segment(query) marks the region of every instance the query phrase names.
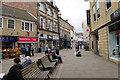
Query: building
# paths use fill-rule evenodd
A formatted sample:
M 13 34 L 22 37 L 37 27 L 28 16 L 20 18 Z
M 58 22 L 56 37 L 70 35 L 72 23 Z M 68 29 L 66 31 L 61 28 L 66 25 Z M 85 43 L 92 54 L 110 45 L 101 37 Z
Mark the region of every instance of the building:
M 77 42 L 79 43 L 79 44 L 84 42 L 83 39 L 83 33 L 76 33 Z
M 75 30 L 73 26 L 71 25 L 70 29 L 71 37 L 71 44 L 73 48 L 75 45 L 75 35 L 74 37 L 75 33 Z
M 18 9 L 16 8 L 10 7 L 6 5 L 1 4 L 2 12 L 0 15 L 0 29 L 2 33 L 1 32 L 0 39 L 0 43 L 2 43 L 2 44 L 1 48 L 4 49 L 16 49 L 22 46 L 23 44 L 26 47 L 28 44 L 31 45 L 31 42 L 33 44 L 35 48 L 34 50 L 36 51 L 37 49 L 37 25 L 35 24 L 37 20 L 32 16 L 31 16 L 30 12 L 23 10 Z
M 44 49 L 47 42 L 49 46 L 51 48 L 53 48 L 55 46 L 59 45 L 59 27 L 58 23 L 59 25 L 58 17 L 58 13 L 59 11 L 57 7 L 52 4 L 54 3 L 46 2 L 43 2 L 39 3 L 39 8 L 38 13 L 39 21 L 38 32 L 39 32 L 38 36 L 38 40 L 39 48 L 40 46 L 43 51 L 44 51 Z
M 89 38 L 90 30 L 88 26 L 87 25 L 87 20 L 86 20 L 82 22 L 83 34 L 83 41 L 89 43 Z
M 65 20 L 60 17 L 59 19 L 60 25 L 60 47 L 61 49 L 66 48 L 70 48 L 71 41 L 70 30 L 71 25 L 68 23 L 68 20 Z
M 119 28 L 120 24 L 120 2 L 119 0 L 115 2 L 111 0 L 107 0 L 100 2 L 100 0 L 95 0 L 90 2 L 90 13 L 91 25 L 90 23 L 91 27 L 91 33 L 92 37 L 91 38 L 93 42 L 93 46 L 94 44 L 92 51 L 93 49 L 93 52 L 99 55 L 108 60 L 114 61 L 114 62 L 118 63 L 120 58 L 120 26 Z
M 41 48 L 42 51 L 44 51 L 45 46 L 48 42 L 50 48 L 54 48 L 52 47 L 58 44 L 59 44 L 59 27 L 58 22 L 59 24 L 58 19 L 58 13 L 59 11 L 57 7 L 54 3 L 54 1 L 49 1 L 51 2 L 6 2 L 2 3 L 16 8 L 17 8 L 29 11 L 31 14 L 32 15 L 36 18 L 37 18 L 37 33 L 38 37 L 37 35 L 38 41 L 37 39 L 38 43 L 38 48 Z

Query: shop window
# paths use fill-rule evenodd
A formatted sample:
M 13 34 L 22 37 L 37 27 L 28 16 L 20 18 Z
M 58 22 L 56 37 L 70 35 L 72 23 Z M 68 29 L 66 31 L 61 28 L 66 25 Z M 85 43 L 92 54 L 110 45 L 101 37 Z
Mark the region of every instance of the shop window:
M 111 0 L 106 0 L 106 10 L 108 10 L 111 6 Z
M 0 28 L 2 28 L 2 24 L 3 24 L 2 18 L 0 18 Z
M 15 29 L 15 21 L 10 19 L 8 19 L 8 28 L 11 29 Z
M 100 16 L 100 9 L 99 4 L 99 0 L 97 0 L 97 4 L 96 2 L 97 6 L 97 18 L 101 17 Z
M 93 7 L 93 20 L 96 21 L 95 9 L 95 4 Z

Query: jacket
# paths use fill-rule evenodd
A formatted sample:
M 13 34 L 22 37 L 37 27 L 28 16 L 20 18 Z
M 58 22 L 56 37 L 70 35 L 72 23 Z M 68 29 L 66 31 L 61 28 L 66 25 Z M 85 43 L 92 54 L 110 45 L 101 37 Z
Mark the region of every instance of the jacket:
M 25 61 L 24 64 L 21 65 L 24 67 L 32 63 L 32 61 L 30 59 L 29 61 Z
M 9 71 L 6 76 L 3 77 L 3 80 L 23 80 L 23 78 L 20 70 L 23 69 L 22 65 L 20 64 L 15 64 L 17 65 L 13 65 L 9 70 Z

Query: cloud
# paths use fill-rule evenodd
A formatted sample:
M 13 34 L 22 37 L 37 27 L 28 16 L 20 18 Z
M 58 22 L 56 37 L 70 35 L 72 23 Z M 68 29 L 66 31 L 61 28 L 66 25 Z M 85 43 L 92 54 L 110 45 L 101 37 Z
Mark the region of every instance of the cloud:
M 84 0 L 55 0 L 56 4 L 60 10 L 61 14 L 62 14 L 62 18 L 64 19 L 68 19 L 68 22 L 75 27 L 77 33 L 78 32 L 82 32 L 82 22 L 86 20 L 86 10 L 89 9 L 89 2 L 84 2 Z

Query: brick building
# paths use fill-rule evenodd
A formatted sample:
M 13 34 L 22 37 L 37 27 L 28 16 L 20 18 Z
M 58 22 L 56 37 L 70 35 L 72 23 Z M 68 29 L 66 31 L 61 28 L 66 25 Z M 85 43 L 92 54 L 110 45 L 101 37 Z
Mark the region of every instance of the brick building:
M 109 60 L 113 61 L 117 63 L 119 62 L 120 54 L 120 2 L 119 0 L 115 2 L 111 0 L 105 0 L 100 2 L 100 0 L 92 0 L 90 3 L 90 13 L 91 19 L 90 17 L 91 21 L 91 33 L 92 37 L 91 38 L 93 42 L 93 52 L 99 55 L 108 60 Z

